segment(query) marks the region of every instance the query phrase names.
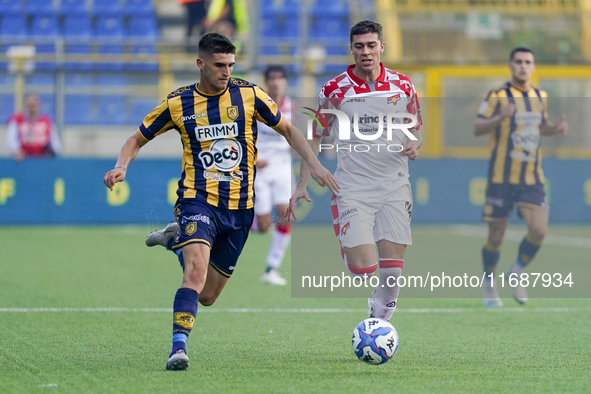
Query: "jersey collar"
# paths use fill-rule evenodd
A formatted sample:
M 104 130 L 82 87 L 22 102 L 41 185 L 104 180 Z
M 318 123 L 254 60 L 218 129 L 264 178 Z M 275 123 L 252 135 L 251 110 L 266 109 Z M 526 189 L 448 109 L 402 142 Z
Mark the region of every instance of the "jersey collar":
M 194 86 L 195 91 L 199 94 L 205 97 L 215 97 L 222 96 L 228 90 L 229 86 L 221 92 L 217 94 L 208 94 L 201 91 L 198 87 L 198 83 L 197 82 Z
M 349 77 L 355 84 L 360 85 L 361 85 L 367 82 L 368 81 L 363 80 L 358 77 L 353 73 L 353 69 L 355 68 L 355 64 L 353 64 L 348 66 L 346 72 Z M 376 80 L 382 82 L 386 80 L 386 70 L 382 62 L 380 62 L 381 73 L 380 74 Z

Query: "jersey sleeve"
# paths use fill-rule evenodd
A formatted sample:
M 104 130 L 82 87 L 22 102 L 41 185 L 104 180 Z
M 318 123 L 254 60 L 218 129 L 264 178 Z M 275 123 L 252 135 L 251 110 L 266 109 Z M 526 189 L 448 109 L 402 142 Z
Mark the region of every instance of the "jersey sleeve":
M 332 129 L 333 121 L 334 116 L 327 114 L 322 114 L 321 111 L 323 109 L 335 109 L 339 106 L 333 102 L 337 99 L 330 99 L 327 95 L 327 84 L 321 90 L 318 96 L 317 105 L 317 109 L 315 115 L 318 120 L 314 121 L 312 126 L 313 136 L 316 138 L 321 138 L 330 135 L 330 130 Z
M 150 141 L 158 135 L 162 134 L 174 127 L 174 123 L 172 119 L 167 98 L 162 103 L 146 116 L 143 121 L 138 130 L 143 137 L 148 141 Z
M 422 125 L 422 119 L 420 106 L 418 96 L 415 87 L 411 82 L 411 92 L 410 99 L 407 105 L 407 112 L 411 114 L 416 116 L 417 120 L 417 124 L 411 129 L 408 130 L 412 132 L 420 130 L 420 128 Z
M 281 112 L 279 110 L 278 106 L 270 96 L 259 87 L 255 85 L 254 87 L 255 95 L 255 116 L 257 120 L 268 125 L 270 127 L 274 127 L 280 123 L 282 116 Z
M 480 105 L 478 112 L 478 117 L 487 119 L 493 116 L 498 113 L 499 109 L 499 98 L 497 92 L 492 89 L 488 94 L 486 98 Z

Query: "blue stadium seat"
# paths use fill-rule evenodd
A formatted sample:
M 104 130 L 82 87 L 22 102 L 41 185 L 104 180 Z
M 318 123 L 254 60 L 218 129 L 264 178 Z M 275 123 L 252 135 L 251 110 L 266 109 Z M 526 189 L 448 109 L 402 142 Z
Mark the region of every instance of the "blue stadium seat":
M 150 99 L 146 98 L 138 98 L 136 99 L 132 99 L 131 108 L 130 123 L 141 124 L 143 120 L 150 112 L 156 108 L 158 104 L 158 100 L 155 98 Z
M 74 16 L 78 15 L 88 15 L 88 10 L 86 0 L 61 0 L 60 4 L 59 13 L 62 15 Z
M 59 35 L 58 22 L 56 17 L 51 15 L 39 15 L 34 18 L 29 30 L 29 36 L 34 40 L 36 48 L 36 53 L 41 54 L 54 54 L 56 50 L 55 45 L 55 40 Z M 56 67 L 56 63 L 52 61 L 37 61 L 34 67 L 38 70 L 55 70 Z
M 98 53 L 102 54 L 117 55 L 123 54 L 123 35 L 124 37 L 123 20 L 117 16 L 104 16 L 97 19 L 94 31 L 94 36 L 98 43 Z M 123 63 L 119 62 L 110 62 L 108 63 L 96 63 L 93 68 L 100 70 L 123 70 Z
M 65 76 L 65 84 L 68 88 L 73 87 L 71 88 L 78 87 L 89 87 L 94 84 L 94 80 L 92 76 L 82 73 L 67 73 Z
M 101 124 L 118 125 L 125 124 L 128 118 L 126 108 L 126 95 L 114 95 L 102 96 L 98 96 L 98 112 L 96 120 L 96 123 Z
M 20 0 L 0 0 L 0 16 L 15 16 L 13 15 L 22 16 L 22 4 Z
M 127 27 L 127 38 L 130 39 L 130 53 L 134 55 L 139 55 L 136 60 L 141 60 L 141 55 L 155 55 L 157 51 L 155 44 L 159 35 L 156 20 L 152 17 L 131 17 L 128 22 Z M 141 63 L 133 63 L 128 65 L 129 69 L 133 70 L 156 71 L 158 68 L 158 62 L 143 62 Z
M 75 124 L 80 125 L 92 124 L 96 116 L 91 96 L 87 94 L 83 94 L 75 95 L 65 95 L 64 112 L 64 122 L 69 125 Z
M 16 16 L 4 17 L 0 20 L 0 34 L 5 38 L 10 38 L 18 39 L 22 42 L 22 38 L 26 37 L 27 32 L 25 20 L 23 17 L 14 15 Z
M 13 16 L 3 17 L 0 21 L 0 36 L 2 36 L 2 43 L 0 46 L 0 52 L 4 54 L 11 45 L 22 45 L 26 43 L 26 39 L 27 33 L 24 18 L 15 15 Z M 0 64 L 0 70 L 4 70 L 8 69 L 8 62 L 2 61 Z
M 55 98 L 54 94 L 39 94 L 39 96 L 41 104 L 40 109 L 40 113 L 48 115 L 52 117 L 53 118 L 55 118 Z
M 27 90 L 31 90 L 34 91 L 36 86 L 53 86 L 55 83 L 55 74 L 37 73 L 26 76 L 25 82 L 27 86 Z
M 155 10 L 154 5 L 152 0 L 128 0 L 124 3 L 123 10 L 124 15 L 131 17 L 134 16 L 152 16 L 155 14 Z
M 91 25 L 89 17 L 78 15 L 68 16 L 64 19 L 63 30 L 66 45 L 65 48 L 65 53 L 67 54 L 83 55 L 91 53 Z M 90 63 L 76 62 L 66 62 L 64 66 L 66 70 L 90 70 L 92 65 Z
M 101 16 L 117 16 L 121 14 L 121 9 L 120 4 L 118 0 L 94 0 L 93 5 L 92 11 L 94 15 Z
M 349 9 L 348 4 L 339 0 L 335 1 L 317 0 L 310 10 L 310 37 L 323 39 L 322 38 L 339 40 L 344 38 L 348 38 L 350 26 L 349 17 Z
M 50 0 L 27 0 L 25 10 L 28 15 L 53 15 L 55 12 L 54 3 Z
M 14 94 L 0 94 L 0 124 L 6 124 L 11 115 L 14 113 L 15 104 L 14 101 Z
M 134 37 L 151 38 L 155 40 L 159 37 L 159 33 L 156 19 L 153 17 L 141 17 L 131 16 L 128 21 L 126 31 L 128 37 Z

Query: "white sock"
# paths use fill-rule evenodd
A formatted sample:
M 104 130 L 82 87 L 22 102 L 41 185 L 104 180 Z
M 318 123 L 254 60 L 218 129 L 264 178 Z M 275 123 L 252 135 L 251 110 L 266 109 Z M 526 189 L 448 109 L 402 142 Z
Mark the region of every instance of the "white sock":
M 403 260 L 399 259 L 390 259 L 380 258 L 379 265 L 380 269 L 379 273 L 380 277 L 380 284 L 376 290 L 374 298 L 383 300 L 384 306 L 390 308 L 395 307 L 399 296 L 400 288 L 398 284 L 398 278 L 402 275 Z
M 281 265 L 283 260 L 290 241 L 291 236 L 289 232 L 282 232 L 276 229 L 275 229 L 273 233 L 269 252 L 266 260 L 267 268 L 272 269 L 278 269 Z

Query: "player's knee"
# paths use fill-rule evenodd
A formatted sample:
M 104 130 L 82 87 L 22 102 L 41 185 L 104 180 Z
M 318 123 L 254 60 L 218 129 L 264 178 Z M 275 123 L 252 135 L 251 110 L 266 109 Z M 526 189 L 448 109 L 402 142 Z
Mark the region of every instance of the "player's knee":
M 199 303 L 203 306 L 210 306 L 214 304 L 217 299 L 217 296 L 211 295 L 207 295 L 203 294 L 199 296 Z
M 537 243 L 542 242 L 546 234 L 546 228 L 542 226 L 532 228 L 528 230 L 528 238 Z

